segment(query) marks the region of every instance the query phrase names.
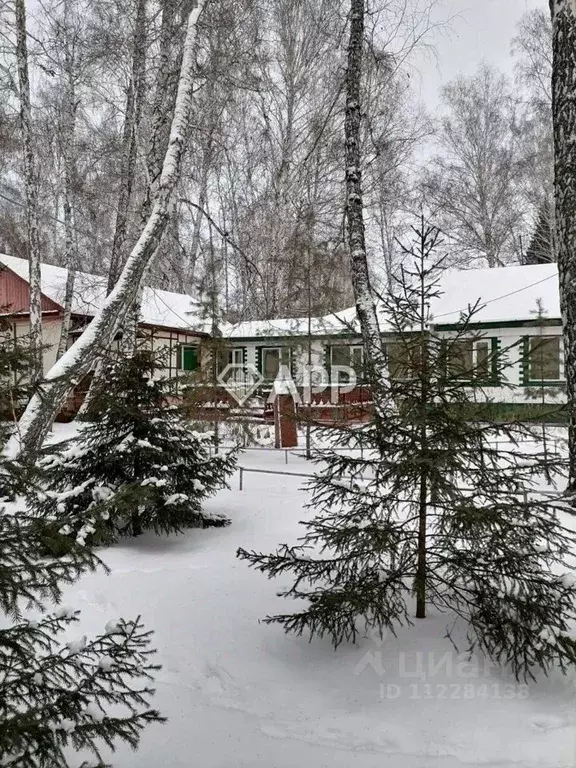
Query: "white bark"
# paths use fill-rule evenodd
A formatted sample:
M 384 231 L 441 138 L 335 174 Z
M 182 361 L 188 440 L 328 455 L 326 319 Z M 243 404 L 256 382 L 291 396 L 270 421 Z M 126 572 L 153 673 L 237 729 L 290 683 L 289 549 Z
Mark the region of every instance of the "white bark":
M 76 139 L 76 124 L 77 110 L 75 73 L 76 63 L 73 55 L 67 45 L 64 55 L 64 74 L 65 78 L 61 125 L 59 134 L 60 148 L 60 153 L 63 159 L 64 173 L 64 216 L 65 238 L 65 263 L 68 270 L 63 304 L 64 310 L 62 320 L 60 338 L 57 353 L 57 360 L 63 355 L 67 348 L 71 322 L 72 306 L 74 294 L 76 270 L 78 266 L 78 262 L 74 229 L 73 202 L 77 176 Z M 65 17 L 70 12 L 66 2 L 64 8 Z
M 120 274 L 123 262 L 128 228 L 129 211 L 136 172 L 137 148 L 137 133 L 141 118 L 145 87 L 146 35 L 146 0 L 138 0 L 135 23 L 132 58 L 132 71 L 127 96 L 123 130 L 120 189 L 108 279 L 108 293 L 112 290 Z
M 33 384 L 37 383 L 43 375 L 41 286 L 39 225 L 38 220 L 38 183 L 32 136 L 32 127 L 28 65 L 26 17 L 25 0 L 15 0 L 16 38 L 17 42 L 16 51 L 18 72 L 20 107 L 20 119 L 23 141 L 26 200 L 27 237 L 29 267 L 30 315 L 30 334 L 31 364 L 30 377 Z
M 174 113 L 170 130 L 169 141 L 156 191 L 147 221 L 123 269 L 119 279 L 100 310 L 80 338 L 50 370 L 26 409 L 19 423 L 19 434 L 14 436 L 7 447 L 8 454 L 13 456 L 38 449 L 65 399 L 77 381 L 90 369 L 99 348 L 109 345 L 124 320 L 127 310 L 135 300 L 145 272 L 160 242 L 168 221 L 171 199 L 179 177 L 191 112 L 195 63 L 195 45 L 198 18 L 208 0 L 198 0 L 188 19 Z
M 67 278 L 65 288 L 65 294 L 63 306 L 64 310 L 63 312 L 60 337 L 58 346 L 56 359 L 59 360 L 67 349 L 71 325 L 72 305 L 74 296 L 76 272 L 69 261 L 67 261 L 68 267 Z
M 364 0 L 351 0 L 350 34 L 346 80 L 346 107 L 345 132 L 346 178 L 348 236 L 354 293 L 367 364 L 366 372 L 372 391 L 374 407 L 374 416 L 377 428 L 385 429 L 386 406 L 390 404 L 388 372 L 370 280 L 367 259 L 363 213 L 361 156 L 360 141 L 361 111 L 361 85 L 365 7 Z

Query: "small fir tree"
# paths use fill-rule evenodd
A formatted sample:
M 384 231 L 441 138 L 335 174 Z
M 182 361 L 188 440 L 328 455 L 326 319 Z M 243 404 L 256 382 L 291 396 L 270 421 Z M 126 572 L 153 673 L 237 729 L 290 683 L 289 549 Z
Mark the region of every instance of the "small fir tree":
M 559 457 L 539 448 L 541 433 L 518 421 L 499 415 L 489 397 L 489 386 L 502 386 L 510 357 L 473 329 L 477 306 L 463 312 L 456 329 L 448 333 L 435 328 L 429 305 L 439 296 L 438 279 L 442 262 L 433 260 L 440 243 L 437 230 L 422 223 L 409 250 L 397 290 L 382 300 L 391 333 L 387 348 L 390 384 L 385 443 L 371 425 L 339 430 L 339 444 L 351 450 L 319 453 L 321 468 L 312 484 L 311 519 L 303 521 L 304 533 L 297 546 L 284 545 L 272 555 L 238 549 L 238 556 L 270 577 L 294 575 L 294 583 L 279 594 L 307 603 L 298 611 L 266 617 L 291 632 L 330 637 L 335 647 L 371 629 L 381 633 L 412 621 L 411 614 L 424 620 L 430 605 L 466 625 L 468 653 L 478 648 L 497 661 L 509 663 L 517 677 L 532 677 L 537 666 L 547 672 L 555 662 L 564 669 L 576 661 L 576 641 L 570 634 L 570 624 L 576 618 L 574 578 L 566 574 L 568 558 L 576 544 L 574 533 L 561 523 L 561 503 L 538 492 L 539 482 L 558 475 L 564 464 Z M 523 439 L 535 441 L 523 451 Z
M 178 532 L 189 527 L 225 526 L 230 522 L 224 516 L 204 512 L 201 507 L 204 500 L 226 484 L 227 478 L 234 468 L 236 459 L 233 453 L 210 456 L 210 437 L 194 430 L 179 407 L 171 403 L 170 392 L 173 382 L 159 377 L 159 362 L 150 353 L 139 351 L 132 358 L 111 364 L 106 371 L 107 386 L 96 395 L 87 414 L 89 421 L 82 425 L 77 436 L 64 443 L 49 447 L 40 460 L 40 467 L 48 479 L 43 492 L 30 496 L 30 507 L 42 518 L 49 521 L 52 530 L 76 535 L 80 542 L 103 543 L 112 541 L 119 535 L 137 535 L 150 528 L 158 533 Z
M 150 686 L 151 676 L 156 667 L 151 661 L 150 633 L 144 630 L 140 621 L 110 621 L 100 635 L 70 640 L 69 632 L 79 619 L 79 612 L 66 608 L 54 609 L 62 596 L 62 586 L 72 583 L 86 570 L 93 570 L 102 563 L 85 547 L 70 547 L 66 558 L 55 559 L 45 556 L 46 542 L 44 531 L 34 516 L 23 511 L 14 497 L 39 480 L 36 470 L 4 459 L 0 452 L 0 764 L 23 768 L 46 768 L 78 766 L 78 753 L 89 761 L 85 765 L 105 767 L 102 750 L 123 741 L 136 748 L 144 725 L 164 719 L 148 704 L 153 691 Z M 0 343 L 0 371 L 11 373 L 26 366 L 27 351 L 3 337 Z M 21 394 L 19 389 L 10 389 L 18 380 L 12 375 L 1 378 L 0 406 L 9 409 Z M 7 436 L 8 429 L 1 429 L 0 448 Z M 52 611 L 45 610 L 52 603 Z

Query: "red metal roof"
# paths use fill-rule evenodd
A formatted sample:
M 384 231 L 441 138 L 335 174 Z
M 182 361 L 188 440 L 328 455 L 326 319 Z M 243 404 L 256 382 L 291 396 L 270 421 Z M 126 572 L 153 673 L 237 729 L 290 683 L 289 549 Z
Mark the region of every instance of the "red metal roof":
M 19 313 L 24 313 L 28 314 L 30 309 L 30 294 L 28 282 L 19 276 L 9 268 L 2 265 L 0 267 L 0 311 L 6 313 L 14 314 Z M 54 301 L 42 294 L 42 312 L 48 312 L 61 311 L 63 308 Z

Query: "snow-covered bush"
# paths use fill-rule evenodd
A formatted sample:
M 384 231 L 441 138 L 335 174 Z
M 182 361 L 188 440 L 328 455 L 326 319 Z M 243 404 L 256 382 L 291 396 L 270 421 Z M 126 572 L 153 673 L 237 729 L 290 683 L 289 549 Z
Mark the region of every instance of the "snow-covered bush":
M 46 448 L 39 460 L 39 467 L 47 479 L 43 491 L 29 495 L 30 507 L 47 522 L 47 530 L 76 536 L 80 543 L 109 543 L 119 535 L 136 535 L 147 528 L 162 533 L 177 532 L 189 527 L 223 526 L 230 522 L 224 517 L 205 513 L 202 509 L 203 500 L 224 486 L 237 461 L 233 453 L 212 454 L 210 436 L 196 431 L 179 408 L 170 401 L 170 381 L 159 378 L 157 363 L 151 354 L 139 351 L 134 357 L 109 366 L 106 375 L 107 386 L 93 400 L 77 436 L 66 442 Z

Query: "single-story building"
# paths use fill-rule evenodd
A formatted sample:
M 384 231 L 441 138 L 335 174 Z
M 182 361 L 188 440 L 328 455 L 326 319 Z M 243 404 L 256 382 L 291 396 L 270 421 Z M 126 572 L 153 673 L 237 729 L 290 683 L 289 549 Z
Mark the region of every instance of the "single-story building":
M 453 336 L 462 314 L 473 307 L 477 308 L 469 325 L 470 339 L 462 343 L 459 353 L 465 360 L 466 369 L 487 367 L 481 388 L 503 409 L 521 413 L 529 406 L 544 402 L 552 406 L 561 406 L 565 401 L 565 382 L 563 364 L 562 333 L 557 264 L 545 264 L 488 269 L 450 270 L 445 272 L 437 286 L 438 296 L 430 302 L 430 327 L 441 336 Z M 282 365 L 288 366 L 295 381 L 301 383 L 308 361 L 329 371 L 334 365 L 346 365 L 356 369 L 360 380 L 364 354 L 355 307 L 319 318 L 278 319 L 255 322 L 249 321 L 227 326 L 222 330 L 229 344 L 228 362 L 255 366 L 267 384 L 273 381 Z M 386 317 L 381 314 L 380 328 L 387 347 L 392 376 L 401 375 L 402 361 L 396 359 L 398 345 L 394 346 L 394 335 Z M 507 364 L 503 376 L 489 360 L 496 350 L 507 350 Z M 319 401 L 328 403 L 330 397 L 327 392 Z
M 522 412 L 523 408 L 544 403 L 556 407 L 565 402 L 565 389 L 557 265 L 545 264 L 491 269 L 452 270 L 444 273 L 438 286 L 438 295 L 430 305 L 430 326 L 440 335 L 452 337 L 462 314 L 478 304 L 469 328 L 471 338 L 463 343 L 459 352 L 468 368 L 486 369 L 481 389 L 503 409 Z M 322 317 L 250 321 L 222 325 L 218 365 L 249 366 L 261 375 L 260 394 L 266 395 L 281 369 L 289 371 L 297 386 L 302 386 L 305 368 L 310 363 L 329 372 L 336 366 L 348 366 L 357 370 L 359 385 L 356 392 L 340 394 L 341 388 L 332 386 L 314 399 L 318 404 L 369 402 L 370 396 L 362 381 L 363 351 L 356 312 L 354 307 Z M 210 337 L 191 296 L 145 287 L 138 334 L 155 350 L 165 346 L 169 351 L 168 375 L 202 368 L 210 357 L 202 353 L 202 342 Z M 20 337 L 29 331 L 28 261 L 0 254 L 0 306 L 13 324 L 14 333 Z M 67 269 L 42 264 L 42 302 L 45 351 L 44 366 L 47 371 L 55 361 L 61 329 Z M 74 294 L 70 343 L 82 331 L 105 299 L 107 278 L 77 272 Z M 403 368 L 387 318 L 381 313 L 381 331 L 388 351 L 391 375 L 401 377 Z M 509 350 L 505 377 L 498 374 L 490 359 L 496 350 Z
M 199 343 L 209 336 L 202 328 L 202 324 L 190 296 L 145 286 L 142 297 L 141 314 L 138 330 L 141 340 L 155 351 L 162 347 L 167 349 L 168 372 L 172 374 L 184 370 L 195 370 L 199 362 Z M 15 338 L 26 336 L 30 331 L 28 261 L 18 258 L 0 254 L 0 313 L 8 316 Z M 68 275 L 66 268 L 45 264 L 41 264 L 42 311 L 45 373 L 55 363 L 62 329 L 66 283 Z M 101 306 L 107 294 L 107 277 L 76 271 L 74 287 L 69 345 L 73 343 Z

